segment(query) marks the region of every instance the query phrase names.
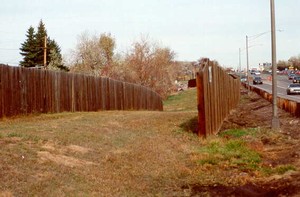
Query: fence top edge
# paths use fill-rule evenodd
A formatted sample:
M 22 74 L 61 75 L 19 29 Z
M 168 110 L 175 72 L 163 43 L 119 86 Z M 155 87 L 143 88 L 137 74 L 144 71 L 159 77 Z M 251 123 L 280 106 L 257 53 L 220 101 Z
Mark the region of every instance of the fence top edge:
M 92 79 L 92 78 L 97 79 L 101 79 L 111 81 L 114 83 L 119 83 L 131 85 L 131 86 L 136 87 L 155 93 L 161 98 L 162 98 L 157 92 L 148 87 L 144 86 L 143 85 L 129 82 L 118 80 L 103 76 L 95 76 L 87 74 L 77 73 L 63 72 L 61 71 L 49 70 L 34 68 L 30 68 L 18 66 L 11 66 L 3 64 L 0 64 L 0 68 L 14 70 L 21 70 L 22 72 L 22 73 L 27 71 L 30 72 L 41 73 L 45 74 L 46 73 L 53 74 L 59 76 L 69 76 L 69 77 L 74 79 L 75 78 L 80 77 Z

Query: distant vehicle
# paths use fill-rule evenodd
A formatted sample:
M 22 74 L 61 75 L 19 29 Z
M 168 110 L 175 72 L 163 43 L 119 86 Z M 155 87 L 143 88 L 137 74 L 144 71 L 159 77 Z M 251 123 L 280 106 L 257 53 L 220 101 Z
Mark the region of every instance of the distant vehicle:
M 295 94 L 299 94 L 300 92 L 300 84 L 294 83 L 296 84 L 292 83 L 294 84 L 291 84 L 288 86 L 286 92 L 287 90 L 287 95 Z
M 253 83 L 254 85 L 257 84 L 263 84 L 262 79 L 261 77 L 257 76 L 256 75 L 253 79 Z
M 256 70 L 253 70 L 249 73 L 252 75 L 260 75 L 261 73 L 260 72 Z
M 247 76 L 241 76 L 240 79 L 241 82 L 247 82 Z
M 293 80 L 293 79 L 296 75 L 294 73 L 290 73 L 289 75 L 288 73 L 288 78 L 289 80 Z
M 295 76 L 293 79 L 293 83 L 300 83 L 300 76 Z

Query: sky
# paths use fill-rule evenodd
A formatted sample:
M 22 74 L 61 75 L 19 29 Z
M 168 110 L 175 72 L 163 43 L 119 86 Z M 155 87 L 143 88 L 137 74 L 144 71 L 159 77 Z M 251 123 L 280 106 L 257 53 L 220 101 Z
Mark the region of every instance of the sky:
M 204 56 L 217 61 L 223 66 L 239 69 L 239 58 L 240 56 L 242 69 L 246 67 L 246 34 L 249 38 L 249 62 L 250 68 L 257 68 L 260 63 L 271 62 L 270 0 L 134 0 L 42 0 L 1 0 L 0 7 L 0 63 L 16 66 L 22 59 L 19 48 L 26 39 L 26 32 L 31 25 L 36 29 L 40 20 L 43 20 L 50 38 L 55 40 L 61 48 L 63 56 L 68 57 L 71 50 L 75 49 L 79 36 L 85 32 L 92 34 L 110 33 L 115 38 L 116 44 L 116 51 L 121 54 L 130 49 L 132 43 L 139 40 L 145 36 L 164 47 L 170 47 L 176 54 L 176 60 L 185 61 L 196 61 Z M 300 55 L 300 0 L 275 0 L 277 51 L 277 60 L 287 60 L 291 57 Z M 260 37 L 254 36 L 263 33 Z

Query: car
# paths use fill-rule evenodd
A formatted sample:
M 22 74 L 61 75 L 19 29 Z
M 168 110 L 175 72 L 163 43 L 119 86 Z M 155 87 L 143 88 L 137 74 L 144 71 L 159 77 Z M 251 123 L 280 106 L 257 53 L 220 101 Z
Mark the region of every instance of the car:
M 261 73 L 259 71 L 253 70 L 249 73 L 252 75 L 260 75 Z
M 296 75 L 292 73 L 290 73 L 289 75 L 288 73 L 288 78 L 289 80 L 293 80 L 293 79 Z
M 240 79 L 241 82 L 247 82 L 247 76 L 241 76 Z
M 293 79 L 293 83 L 300 83 L 300 76 L 295 76 Z
M 262 79 L 261 77 L 255 76 L 253 79 L 253 83 L 254 85 L 257 84 L 263 84 Z
M 295 94 L 299 94 L 300 92 L 300 84 L 294 83 L 292 84 L 291 84 L 288 86 L 286 92 L 287 90 L 287 95 Z

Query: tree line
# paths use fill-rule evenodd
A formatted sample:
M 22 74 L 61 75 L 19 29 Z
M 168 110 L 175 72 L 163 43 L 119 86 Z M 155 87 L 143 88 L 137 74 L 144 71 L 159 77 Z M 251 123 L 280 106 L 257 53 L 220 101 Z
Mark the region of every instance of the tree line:
M 289 67 L 293 67 L 295 69 L 300 70 L 300 55 L 296 56 L 293 56 L 286 61 L 284 60 L 279 60 L 277 64 L 277 68 L 280 70 L 290 69 L 289 68 Z
M 116 52 L 116 39 L 109 33 L 103 33 L 99 35 L 91 35 L 84 33 L 79 36 L 75 49 L 68 55 L 68 60 L 64 66 L 60 48 L 56 41 L 49 38 L 44 24 L 41 20 L 36 32 L 32 26 L 28 29 L 26 36 L 27 38 L 20 48 L 23 59 L 19 64 L 24 67 L 34 67 L 38 66 L 43 67 L 43 62 L 44 38 L 47 37 L 47 69 L 60 70 L 97 76 L 108 77 L 114 79 L 142 85 L 150 88 L 158 93 L 163 97 L 169 95 L 175 88 L 174 80 L 175 81 L 179 71 L 179 66 L 175 59 L 175 52 L 169 48 L 142 36 L 140 40 L 133 42 L 128 50 L 122 55 Z
M 115 52 L 116 46 L 115 37 L 114 39 L 110 33 L 103 33 L 97 37 L 97 35 L 91 36 L 85 32 L 79 37 L 77 45 L 73 51 L 70 66 L 70 71 L 74 72 L 90 74 L 97 76 L 102 76 L 124 81 L 130 82 L 148 87 L 157 92 L 164 97 L 171 93 L 174 89 L 174 84 L 178 71 L 178 65 L 175 61 L 175 52 L 170 49 L 171 48 L 160 46 L 158 43 L 151 41 L 147 38 L 143 37 L 138 41 L 133 42 L 129 50 L 123 56 Z

